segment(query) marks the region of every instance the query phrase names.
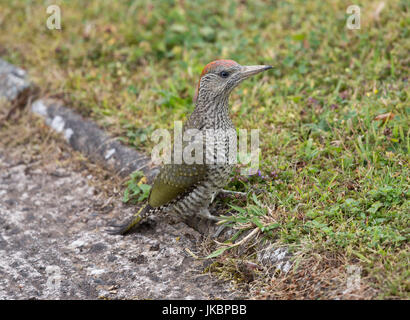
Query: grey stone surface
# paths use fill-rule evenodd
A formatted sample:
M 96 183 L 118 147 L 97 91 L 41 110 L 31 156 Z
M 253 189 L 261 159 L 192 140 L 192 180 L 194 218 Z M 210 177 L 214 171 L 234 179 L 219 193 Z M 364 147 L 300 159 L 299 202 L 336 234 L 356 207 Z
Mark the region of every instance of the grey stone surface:
M 31 85 L 24 70 L 16 67 L 12 65 L 1 59 L 0 60 L 0 98 L 2 98 L 12 102 L 22 99 L 26 98 L 31 87 Z
M 289 251 L 286 247 L 279 247 L 275 245 L 271 244 L 261 244 L 259 250 L 257 250 L 257 260 L 261 265 L 270 267 L 274 270 L 278 270 L 284 273 L 288 273 L 293 266 L 292 257 Z
M 120 299 L 189 299 L 236 298 L 238 294 L 231 290 L 229 285 L 202 273 L 204 260 L 197 260 L 186 254 L 185 247 L 196 253 L 200 234 L 183 223 L 172 224 L 166 218 L 159 216 L 141 226 L 138 232 L 125 237 L 108 235 L 104 230 L 113 217 L 132 215 L 134 208 L 124 205 L 118 200 L 113 199 L 111 204 L 113 208 L 109 214 L 97 211 L 95 203 L 108 201 L 94 196 L 94 189 L 88 182 L 92 177 L 74 171 L 68 167 L 56 167 L 46 163 L 33 169 L 18 157 L 11 157 L 6 150 L 0 148 L 0 299 L 95 299 L 99 298 Z

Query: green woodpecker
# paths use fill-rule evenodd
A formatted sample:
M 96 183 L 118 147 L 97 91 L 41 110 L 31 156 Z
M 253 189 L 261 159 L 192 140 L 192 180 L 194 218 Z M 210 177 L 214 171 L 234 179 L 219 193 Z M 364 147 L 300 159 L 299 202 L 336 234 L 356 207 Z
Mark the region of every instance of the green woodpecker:
M 175 148 L 171 163 L 164 164 L 154 182 L 150 192 L 147 204 L 134 215 L 131 220 L 123 225 L 118 225 L 110 232 L 114 234 L 125 234 L 135 228 L 141 220 L 152 214 L 165 212 L 171 210 L 187 218 L 194 215 L 199 215 L 205 218 L 217 221 L 217 217 L 211 215 L 208 208 L 217 193 L 221 191 L 228 182 L 234 165 L 232 161 L 232 157 L 228 155 L 230 142 L 236 143 L 236 130 L 229 116 L 228 102 L 231 91 L 244 80 L 261 72 L 273 68 L 267 65 L 243 66 L 232 60 L 216 60 L 206 65 L 201 74 L 194 97 L 195 109 L 183 127 L 184 133 L 190 130 L 205 144 L 200 160 L 190 164 L 183 160 L 181 164 L 176 162 Z M 209 132 L 213 132 L 212 144 L 209 144 L 210 138 Z M 208 144 L 213 147 L 211 153 Z M 188 142 L 181 147 L 185 148 Z

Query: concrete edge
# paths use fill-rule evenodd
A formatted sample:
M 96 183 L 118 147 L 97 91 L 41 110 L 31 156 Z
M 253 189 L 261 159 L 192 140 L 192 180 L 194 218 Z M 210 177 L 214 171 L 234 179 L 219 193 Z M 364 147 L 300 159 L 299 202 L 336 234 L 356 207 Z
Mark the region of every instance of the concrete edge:
M 31 106 L 31 111 L 45 120 L 45 123 L 55 131 L 61 134 L 70 146 L 75 150 L 79 151 L 92 161 L 97 163 L 109 171 L 113 172 L 121 177 L 125 177 L 137 170 L 142 171 L 150 183 L 158 173 L 159 169 L 152 165 L 150 158 L 144 154 L 125 146 L 115 139 L 111 137 L 102 130 L 94 123 L 81 117 L 70 109 L 55 101 L 43 99 L 38 99 L 33 102 Z

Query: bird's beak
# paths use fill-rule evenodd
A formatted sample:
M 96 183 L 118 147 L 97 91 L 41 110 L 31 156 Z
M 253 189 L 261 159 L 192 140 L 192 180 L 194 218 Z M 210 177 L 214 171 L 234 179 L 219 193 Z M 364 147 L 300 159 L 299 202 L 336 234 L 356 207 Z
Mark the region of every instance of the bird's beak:
M 241 79 L 245 79 L 264 71 L 270 69 L 274 68 L 273 67 L 269 65 L 256 65 L 252 66 L 243 66 L 241 70 Z

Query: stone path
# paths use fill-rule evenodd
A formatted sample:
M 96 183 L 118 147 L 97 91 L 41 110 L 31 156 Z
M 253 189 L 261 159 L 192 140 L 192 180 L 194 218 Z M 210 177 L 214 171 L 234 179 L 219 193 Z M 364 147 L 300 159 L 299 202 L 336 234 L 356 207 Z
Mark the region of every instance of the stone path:
M 186 253 L 185 247 L 195 252 L 200 234 L 183 223 L 171 224 L 161 216 L 141 227 L 140 232 L 125 237 L 108 235 L 104 230 L 109 222 L 115 219 L 122 219 L 132 214 L 133 207 L 126 206 L 118 199 L 105 199 L 95 193 L 94 187 L 89 184 L 92 174 L 75 171 L 69 166 L 61 166 L 57 161 L 46 159 L 37 160 L 34 166 L 23 159 L 25 145 L 11 151 L 0 145 L 0 299 L 95 299 L 99 298 L 120 299 L 208 299 L 216 298 L 229 299 L 238 298 L 238 293 L 233 292 L 229 285 L 202 273 L 204 260 L 196 260 Z M 110 202 L 110 212 L 104 214 L 101 203 Z

